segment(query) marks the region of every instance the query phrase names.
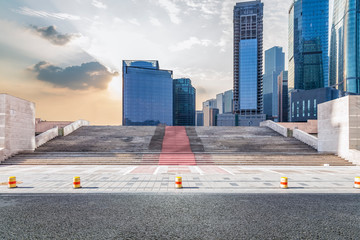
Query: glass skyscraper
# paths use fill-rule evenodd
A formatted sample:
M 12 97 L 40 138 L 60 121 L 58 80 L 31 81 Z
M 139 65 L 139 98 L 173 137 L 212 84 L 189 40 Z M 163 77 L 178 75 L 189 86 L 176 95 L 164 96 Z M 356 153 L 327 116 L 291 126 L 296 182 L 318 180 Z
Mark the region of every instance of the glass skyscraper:
M 173 75 L 172 71 L 160 69 L 158 61 L 133 61 L 125 60 L 123 63 L 123 125 L 128 126 L 155 126 L 160 124 L 173 125 Z
M 331 31 L 330 67 L 330 85 L 339 89 L 339 90 L 351 93 L 360 94 L 360 18 L 360 2 L 353 0 L 334 0 L 334 8 L 333 21 Z
M 282 52 L 282 47 L 274 47 L 269 49 L 265 51 L 265 73 L 263 77 L 263 94 L 264 110 L 264 114 L 266 114 L 268 119 L 274 120 L 278 120 L 278 77 L 283 70 L 284 72 L 285 64 L 285 55 L 283 51 Z
M 260 0 L 236 3 L 233 18 L 234 22 L 234 84 L 233 88 L 234 106 L 234 112 L 243 115 L 252 115 L 261 114 L 263 110 L 262 107 L 263 103 L 262 92 L 263 50 L 263 3 Z
M 195 104 L 196 100 L 196 89 L 192 85 L 190 79 L 186 78 L 179 79 L 174 79 L 173 84 L 173 108 L 174 126 L 195 126 L 195 118 L 196 108 Z
M 302 89 L 307 90 L 324 87 L 328 86 L 328 54 L 329 0 L 295 0 L 291 6 L 289 12 L 289 52 L 288 77 L 289 91 L 296 89 Z

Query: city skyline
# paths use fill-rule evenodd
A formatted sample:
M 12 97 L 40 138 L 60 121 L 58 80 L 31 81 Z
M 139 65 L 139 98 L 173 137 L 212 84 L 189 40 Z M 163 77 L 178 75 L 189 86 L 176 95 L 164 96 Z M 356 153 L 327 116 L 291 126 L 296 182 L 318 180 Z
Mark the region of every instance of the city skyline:
M 201 109 L 201 103 L 212 96 L 232 88 L 233 79 L 232 66 L 232 21 L 233 7 L 238 1 L 181 1 L 159 0 L 139 1 L 135 0 L 123 1 L 78 1 L 8 1 L 0 3 L 0 25 L 4 34 L 0 35 L 1 63 L 0 91 L 31 100 L 37 104 L 37 116 L 47 120 L 75 120 L 79 118 L 89 119 L 93 124 L 121 124 L 121 110 L 121 62 L 125 59 L 156 59 L 162 63 L 162 69 L 174 69 L 174 78 L 190 77 L 197 92 L 197 109 Z M 270 0 L 263 0 L 264 6 L 264 50 L 276 46 L 282 46 L 287 53 L 287 33 L 288 11 L 292 1 Z

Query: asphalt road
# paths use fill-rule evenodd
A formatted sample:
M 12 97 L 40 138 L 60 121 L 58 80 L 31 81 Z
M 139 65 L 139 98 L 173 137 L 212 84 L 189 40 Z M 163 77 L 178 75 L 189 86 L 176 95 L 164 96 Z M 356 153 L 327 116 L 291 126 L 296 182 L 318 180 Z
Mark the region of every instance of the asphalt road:
M 60 195 L 0 195 L 0 239 L 7 239 L 360 239 L 360 195 L 284 194 L 193 194 L 184 195 L 154 194 L 138 194 Z

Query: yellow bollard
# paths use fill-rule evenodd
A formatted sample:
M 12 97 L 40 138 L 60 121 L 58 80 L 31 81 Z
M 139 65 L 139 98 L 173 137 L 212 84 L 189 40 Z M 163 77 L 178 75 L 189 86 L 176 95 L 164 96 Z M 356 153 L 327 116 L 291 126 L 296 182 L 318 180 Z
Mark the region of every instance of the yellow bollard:
M 74 177 L 73 180 L 73 187 L 74 189 L 81 188 L 80 181 L 80 177 Z
M 12 176 L 8 178 L 8 188 L 16 188 L 17 186 L 16 177 L 14 176 Z
M 288 187 L 288 178 L 286 177 L 281 177 L 280 186 L 280 188 L 287 189 Z
M 360 177 L 355 177 L 354 184 L 354 188 L 360 189 Z
M 181 189 L 182 187 L 182 177 L 176 177 L 175 184 L 175 185 L 177 189 Z

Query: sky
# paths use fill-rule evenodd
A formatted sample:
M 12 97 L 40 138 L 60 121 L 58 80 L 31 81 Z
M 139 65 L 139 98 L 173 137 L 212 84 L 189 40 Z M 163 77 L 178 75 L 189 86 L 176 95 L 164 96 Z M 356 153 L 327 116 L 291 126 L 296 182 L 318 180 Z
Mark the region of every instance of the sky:
M 122 75 L 121 68 L 122 60 L 159 60 L 160 69 L 173 70 L 174 78 L 189 77 L 197 91 L 197 109 L 201 109 L 202 102 L 222 92 L 232 89 L 233 81 L 233 8 L 238 0 L 77 0 L 0 0 L 0 93 L 5 93 L 31 101 L 36 104 L 36 116 L 44 120 L 70 120 L 85 119 L 96 125 L 120 125 L 122 117 Z M 264 6 L 264 51 L 276 45 L 283 47 L 287 59 L 288 25 L 288 11 L 292 0 L 263 0 Z

